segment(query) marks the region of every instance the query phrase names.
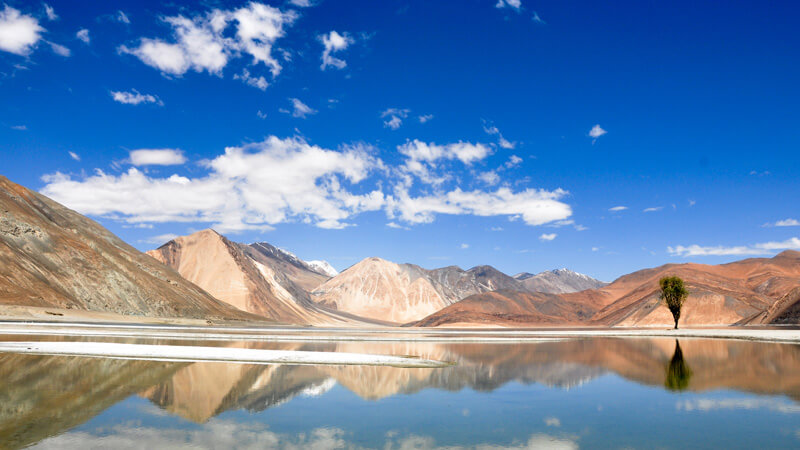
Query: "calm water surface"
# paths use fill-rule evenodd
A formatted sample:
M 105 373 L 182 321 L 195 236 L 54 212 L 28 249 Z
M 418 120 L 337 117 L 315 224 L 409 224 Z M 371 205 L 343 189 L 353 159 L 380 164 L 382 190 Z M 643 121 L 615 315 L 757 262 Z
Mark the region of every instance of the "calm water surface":
M 800 345 L 700 339 L 624 339 L 596 338 L 519 344 L 352 343 L 327 344 L 228 342 L 208 342 L 204 345 L 414 355 L 458 363 L 445 369 L 410 369 L 358 366 L 284 366 L 216 363 L 181 363 L 9 354 L 0 354 L 0 447 L 7 448 L 246 448 L 679 448 L 800 448 Z

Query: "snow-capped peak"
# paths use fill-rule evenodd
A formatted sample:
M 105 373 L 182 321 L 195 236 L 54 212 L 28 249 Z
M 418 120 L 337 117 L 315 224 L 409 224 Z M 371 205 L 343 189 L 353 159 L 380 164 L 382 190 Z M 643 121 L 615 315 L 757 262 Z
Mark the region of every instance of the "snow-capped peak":
M 337 270 L 326 261 L 322 260 L 314 260 L 305 262 L 313 270 L 320 273 L 333 277 L 339 274 Z

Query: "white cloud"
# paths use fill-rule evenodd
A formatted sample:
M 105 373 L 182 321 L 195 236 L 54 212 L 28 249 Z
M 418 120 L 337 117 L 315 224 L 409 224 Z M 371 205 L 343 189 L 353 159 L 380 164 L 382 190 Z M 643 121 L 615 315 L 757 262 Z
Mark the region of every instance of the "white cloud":
M 690 412 L 695 411 L 730 410 L 754 410 L 763 409 L 787 414 L 800 413 L 800 406 L 792 402 L 777 398 L 732 398 L 726 399 L 704 398 L 693 400 L 687 400 L 676 403 L 676 409 Z
M 76 161 L 80 161 L 81 160 L 80 156 L 77 153 L 70 151 L 68 153 L 70 157 L 71 158 Z
M 46 185 L 42 193 L 82 213 L 136 223 L 185 222 L 206 222 L 220 231 L 239 231 L 247 229 L 267 229 L 274 224 L 300 221 L 324 228 L 342 228 L 349 225 L 348 218 L 365 211 L 380 210 L 384 203 L 384 194 L 379 190 L 353 194 L 346 186 L 360 183 L 379 164 L 363 146 L 352 146 L 336 151 L 313 146 L 297 138 L 280 139 L 273 136 L 262 142 L 240 147 L 228 147 L 223 154 L 204 164 L 210 173 L 202 177 L 190 178 L 177 175 L 166 177 L 151 177 L 133 167 L 118 177 L 99 171 L 94 175 L 78 179 L 59 173 L 43 176 Z
M 471 246 L 470 245 L 466 243 L 462 243 L 461 245 L 460 243 L 460 249 L 467 249 Z
M 428 115 L 422 115 L 418 116 L 418 118 L 419 122 L 423 124 L 426 123 L 434 118 L 434 115 L 430 114 L 426 114 Z
M 397 217 L 408 223 L 416 224 L 432 222 L 437 214 L 447 214 L 456 215 L 469 214 L 479 216 L 499 216 L 520 217 L 527 225 L 540 225 L 568 218 L 572 213 L 570 206 L 560 201 L 568 193 L 560 189 L 553 191 L 529 189 L 515 193 L 508 188 L 500 188 L 493 192 L 476 191 L 462 191 L 459 187 L 449 192 L 411 197 L 404 187 L 399 186 L 395 189 L 394 196 L 387 198 L 387 210 L 391 218 Z
M 337 428 L 328 427 L 312 429 L 295 434 L 274 432 L 267 424 L 256 422 L 236 421 L 217 418 L 212 418 L 201 427 L 181 428 L 162 427 L 144 424 L 122 424 L 92 429 L 72 430 L 57 436 L 47 438 L 36 444 L 39 449 L 80 450 L 97 447 L 98 440 L 102 442 L 104 448 L 125 449 L 191 448 L 204 449 L 240 448 L 247 449 L 261 448 L 291 450 L 303 449 L 320 450 L 326 449 L 361 448 L 362 443 L 346 440 L 353 434 Z M 399 436 L 391 432 L 386 434 L 384 443 L 375 442 L 374 448 L 399 449 L 466 450 L 466 448 L 520 450 L 548 449 L 553 450 L 575 450 L 579 448 L 577 437 L 567 436 L 557 437 L 539 433 L 530 435 L 527 440 L 511 444 L 491 442 L 479 442 L 469 446 L 438 445 L 434 437 L 414 435 Z M 150 411 L 148 406 L 147 416 L 158 418 L 160 412 Z M 160 424 L 158 420 L 150 420 L 146 423 Z
M 657 206 L 659 207 L 649 207 L 644 209 L 643 212 L 647 213 L 648 212 L 656 212 L 661 210 L 664 208 L 661 206 Z
M 140 93 L 134 89 L 130 92 L 120 91 L 109 91 L 114 101 L 124 104 L 136 105 L 144 103 L 153 103 L 162 106 L 163 102 L 157 97 L 153 95 Z
M 10 127 L 11 129 L 19 131 L 27 131 L 27 129 L 28 129 L 26 125 L 15 125 Z
M 263 112 L 260 110 L 258 110 L 257 113 L 257 117 L 263 120 L 267 118 L 267 114 Z
M 607 134 L 607 131 L 602 128 L 599 124 L 597 124 L 591 128 L 588 135 L 593 138 L 593 142 L 597 140 L 600 136 Z
M 255 77 L 251 75 L 247 68 L 244 68 L 241 74 L 235 74 L 234 78 L 242 81 L 248 85 L 259 89 L 265 91 L 269 85 L 267 81 L 263 76 Z
M 244 54 L 251 56 L 254 64 L 262 63 L 270 70 L 273 77 L 277 76 L 282 68 L 280 64 L 272 55 L 272 48 L 275 41 L 284 35 L 284 28 L 292 24 L 298 15 L 292 11 L 283 12 L 277 8 L 253 2 L 244 7 L 234 10 L 213 10 L 205 15 L 190 18 L 180 15 L 162 19 L 172 27 L 173 43 L 160 39 L 142 38 L 137 47 L 120 46 L 120 52 L 133 54 L 146 64 L 156 68 L 166 74 L 180 76 L 190 70 L 219 75 L 232 57 L 237 57 Z M 230 26 L 235 23 L 235 33 L 226 33 Z
M 59 16 L 56 14 L 54 8 L 47 4 L 44 4 L 45 11 L 46 17 L 47 15 L 48 20 L 52 21 L 57 20 Z
M 551 427 L 549 426 L 556 427 L 560 427 L 561 425 L 561 420 L 556 417 L 548 417 L 544 419 L 546 426 Z
M 514 167 L 518 165 L 523 161 L 522 158 L 521 158 L 516 155 L 511 155 L 508 160 L 504 165 L 505 168 L 509 169 Z
M 515 149 L 516 143 L 511 142 L 504 138 L 502 134 L 496 126 L 487 124 L 488 123 L 484 122 L 484 130 L 487 134 L 497 136 L 498 140 L 498 144 L 501 148 L 508 149 Z
M 600 250 L 600 248 L 598 247 L 592 247 L 591 250 L 592 252 L 596 252 Z
M 783 241 L 777 242 L 775 241 L 755 244 L 747 246 L 701 246 L 696 244 L 688 246 L 679 245 L 674 247 L 671 246 L 667 248 L 668 253 L 674 256 L 690 257 L 693 256 L 720 256 L 743 255 L 767 255 L 780 250 L 800 250 L 800 238 L 794 237 Z
M 65 57 L 70 57 L 71 53 L 70 49 L 62 45 L 57 44 L 52 42 L 47 42 L 50 46 L 54 53 L 55 53 L 60 56 Z
M 407 118 L 410 111 L 409 109 L 389 108 L 381 113 L 381 118 L 390 118 L 384 122 L 384 126 L 392 129 L 393 130 L 397 130 L 402 124 L 403 119 Z
M 505 230 L 503 229 L 505 228 L 497 226 L 499 227 L 491 227 L 491 229 L 489 230 L 497 232 Z
M 521 4 L 521 0 L 498 0 L 498 1 L 495 6 L 496 8 L 501 9 L 506 7 L 510 7 L 518 12 L 520 11 L 522 7 Z
M 303 7 L 308 7 L 312 6 L 312 4 L 310 0 L 291 0 L 288 2 L 294 6 L 299 7 L 305 8 Z
M 388 222 L 386 225 L 387 227 L 397 229 L 409 230 L 410 228 L 396 223 L 394 222 Z
M 550 233 L 548 234 L 547 233 L 540 235 L 539 238 L 542 241 L 553 241 L 557 236 L 557 234 L 555 233 Z
M 319 36 L 319 40 L 323 45 L 324 49 L 321 57 L 322 63 L 320 69 L 325 70 L 329 65 L 338 69 L 346 68 L 346 61 L 332 56 L 333 53 L 345 50 L 350 45 L 355 41 L 346 33 L 340 34 L 334 30 L 327 34 Z
M 132 165 L 136 166 L 159 165 L 179 165 L 185 163 L 186 159 L 181 150 L 173 149 L 137 149 L 139 150 L 134 150 L 129 153 L 129 160 Z
M 291 98 L 289 99 L 292 103 L 292 108 L 293 108 L 291 112 L 284 110 L 285 112 L 290 113 L 293 117 L 300 118 L 305 118 L 309 115 L 315 115 L 318 111 L 309 107 L 297 98 Z
M 477 177 L 487 184 L 492 185 L 496 184 L 498 183 L 500 178 L 499 178 L 498 174 L 494 171 L 490 171 L 486 172 L 483 172 Z
M 536 23 L 544 25 L 546 23 L 539 15 L 536 11 L 534 11 L 532 16 L 532 20 Z
M 152 244 L 159 245 L 166 243 L 177 238 L 179 236 L 171 233 L 161 234 L 163 235 L 152 236 L 143 240 L 140 240 L 139 242 Z
M 797 220 L 792 218 L 787 218 L 787 219 L 776 221 L 778 222 L 772 223 L 768 223 L 763 226 L 767 227 L 789 227 L 800 226 L 800 221 Z
M 488 156 L 491 152 L 491 148 L 481 143 L 474 144 L 467 142 L 460 142 L 443 145 L 438 145 L 434 143 L 427 143 L 417 140 L 412 140 L 397 147 L 400 153 L 408 158 L 406 162 L 399 168 L 400 172 L 407 176 L 406 184 L 410 183 L 410 175 L 415 176 L 427 184 L 440 184 L 448 179 L 449 175 L 434 176 L 430 171 L 437 168 L 437 161 L 442 160 L 450 161 L 457 160 L 464 164 L 469 165 Z
M 616 206 L 608 209 L 612 212 L 617 212 L 626 210 L 629 208 L 626 206 Z
M 126 13 L 122 12 L 124 11 L 119 10 L 114 18 L 118 21 L 125 24 L 130 24 L 130 20 Z
M 20 11 L 9 6 L 5 5 L 4 9 L 0 13 L 0 50 L 23 56 L 28 55 L 41 38 L 41 33 L 45 31 L 39 24 L 37 19 L 29 15 L 21 14 Z
M 90 39 L 89 30 L 87 29 L 81 29 L 76 33 L 76 37 L 80 40 L 86 44 L 90 44 Z

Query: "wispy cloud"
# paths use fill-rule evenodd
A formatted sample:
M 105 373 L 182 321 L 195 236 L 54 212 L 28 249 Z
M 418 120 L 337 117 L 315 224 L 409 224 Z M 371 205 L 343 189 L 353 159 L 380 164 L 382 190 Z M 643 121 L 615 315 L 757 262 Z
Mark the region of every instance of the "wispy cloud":
M 54 8 L 48 4 L 44 4 L 45 12 L 47 18 L 51 21 L 57 20 L 59 17 L 55 12 Z
M 385 118 L 388 119 L 384 121 L 384 127 L 389 128 L 395 130 L 399 129 L 402 124 L 403 119 L 407 118 L 410 111 L 409 109 L 389 108 L 381 113 L 381 118 Z
M 626 206 L 616 206 L 608 209 L 612 212 L 617 212 L 626 210 L 629 208 Z
M 498 140 L 498 144 L 501 148 L 508 149 L 513 149 L 516 147 L 516 143 L 509 141 L 505 138 L 497 127 L 491 124 L 484 121 L 484 125 L 483 130 L 489 135 L 496 136 Z
M 147 104 L 155 104 L 163 107 L 163 102 L 156 96 L 149 94 L 141 94 L 135 89 L 128 92 L 122 91 L 110 91 L 110 94 L 113 100 L 119 103 L 132 105 Z
M 426 123 L 434 118 L 434 115 L 430 114 L 426 114 L 428 115 L 422 115 L 418 116 L 418 118 L 419 122 L 423 124 Z
M 149 237 L 138 242 L 143 243 L 147 243 L 151 244 L 160 245 L 168 242 L 180 236 L 170 233 L 166 233 L 168 234 L 163 234 Z
M 495 5 L 496 8 L 501 9 L 508 7 L 518 12 L 522 10 L 521 0 L 499 0 Z
M 134 150 L 129 153 L 129 160 L 132 165 L 136 166 L 159 165 L 163 166 L 174 165 L 179 165 L 186 162 L 186 158 L 181 150 L 173 149 L 137 149 L 139 150 Z
M 78 39 L 86 44 L 90 44 L 91 39 L 90 38 L 90 33 L 88 29 L 80 29 L 76 34 L 77 39 Z
M 588 134 L 592 139 L 592 145 L 596 142 L 598 138 L 608 133 L 605 129 L 603 129 L 599 124 L 595 124 L 590 130 Z
M 345 68 L 347 64 L 344 60 L 335 57 L 331 54 L 346 50 L 351 44 L 353 44 L 355 40 L 346 33 L 339 34 L 337 31 L 332 31 L 327 34 L 318 37 L 324 48 L 321 58 L 322 62 L 320 67 L 322 71 L 329 67 L 333 67 L 339 69 Z
M 81 160 L 80 156 L 77 153 L 70 151 L 68 153 L 71 159 L 76 160 L 74 161 L 79 161 Z
M 673 256 L 691 257 L 692 256 L 724 256 L 747 255 L 767 255 L 782 250 L 800 250 L 800 238 L 794 237 L 783 241 L 775 241 L 742 246 L 701 246 L 696 244 L 687 246 L 680 245 L 673 247 L 667 247 L 668 253 Z
M 762 226 L 766 227 L 789 227 L 800 226 L 800 221 L 792 218 L 786 218 L 788 219 L 779 220 L 773 223 L 767 223 Z
M 248 85 L 259 89 L 265 91 L 269 85 L 265 77 L 261 76 L 252 76 L 248 69 L 244 68 L 241 74 L 234 74 L 234 79 L 240 80 Z
M 555 233 L 550 233 L 548 234 L 547 233 L 540 235 L 539 238 L 542 241 L 553 241 L 557 236 L 557 234 Z
M 306 118 L 307 116 L 316 114 L 318 111 L 310 107 L 297 98 L 288 98 L 292 104 L 292 111 L 282 110 L 285 112 L 290 113 L 293 117 L 298 118 Z
M 648 212 L 655 212 L 660 211 L 664 208 L 662 206 L 659 206 L 655 207 L 649 207 L 644 209 L 643 212 L 647 213 Z

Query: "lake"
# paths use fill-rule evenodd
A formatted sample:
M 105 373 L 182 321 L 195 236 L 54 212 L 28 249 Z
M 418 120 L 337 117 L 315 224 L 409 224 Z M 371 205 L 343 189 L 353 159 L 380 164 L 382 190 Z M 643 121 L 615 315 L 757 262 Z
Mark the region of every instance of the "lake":
M 213 362 L 185 363 L 0 353 L 0 445 L 4 448 L 218 448 L 379 448 L 383 449 L 466 448 L 800 448 L 800 345 L 704 339 L 587 338 L 520 343 L 351 342 L 347 343 L 317 343 L 197 342 L 203 345 L 274 349 L 333 351 L 417 356 L 455 362 L 450 368 L 412 369 L 366 366 L 251 365 Z M 116 341 L 154 343 L 145 339 Z

